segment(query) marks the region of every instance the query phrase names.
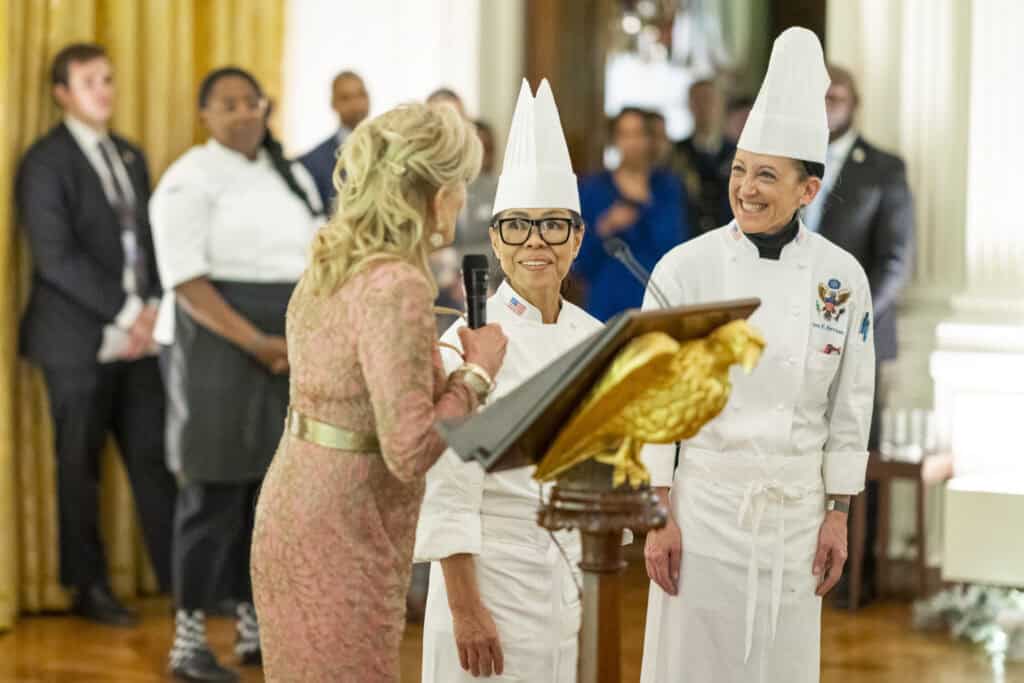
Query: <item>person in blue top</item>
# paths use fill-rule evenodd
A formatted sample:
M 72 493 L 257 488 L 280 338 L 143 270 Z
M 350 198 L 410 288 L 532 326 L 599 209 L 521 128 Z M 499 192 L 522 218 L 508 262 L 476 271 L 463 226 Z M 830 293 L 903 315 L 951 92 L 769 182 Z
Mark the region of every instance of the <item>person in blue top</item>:
M 613 141 L 622 161 L 614 171 L 604 171 L 584 179 L 580 185 L 581 216 L 588 227 L 575 265 L 576 273 L 586 288 L 586 311 L 604 322 L 627 308 L 640 308 L 645 287 L 625 267 L 606 252 L 603 241 L 615 237 L 628 245 L 637 261 L 649 271 L 669 250 L 692 236 L 691 226 L 685 212 L 686 196 L 681 181 L 668 170 L 654 168 L 652 139 L 644 110 L 626 107 L 613 120 L 611 129 Z

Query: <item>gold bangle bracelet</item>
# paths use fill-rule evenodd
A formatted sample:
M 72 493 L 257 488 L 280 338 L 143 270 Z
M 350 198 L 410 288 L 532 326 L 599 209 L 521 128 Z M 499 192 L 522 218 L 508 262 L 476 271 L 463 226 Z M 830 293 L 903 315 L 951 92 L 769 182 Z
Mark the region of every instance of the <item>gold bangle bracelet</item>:
M 494 390 L 495 383 L 491 376 L 484 368 L 477 364 L 470 362 L 465 362 L 460 366 L 459 370 L 470 374 L 480 379 L 487 388 L 487 392 L 489 393 Z

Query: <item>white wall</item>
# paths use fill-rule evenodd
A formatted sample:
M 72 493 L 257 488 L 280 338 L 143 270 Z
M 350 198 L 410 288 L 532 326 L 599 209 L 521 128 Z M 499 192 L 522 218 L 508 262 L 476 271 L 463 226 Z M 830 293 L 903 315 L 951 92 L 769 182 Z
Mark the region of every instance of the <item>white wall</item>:
M 432 90 L 445 85 L 462 95 L 470 115 L 478 114 L 480 91 L 480 0 L 288 0 L 284 70 L 283 135 L 287 150 L 292 154 L 304 152 L 337 129 L 337 119 L 330 107 L 330 84 L 338 71 L 350 69 L 364 77 L 371 99 L 371 116 L 404 102 L 424 99 Z

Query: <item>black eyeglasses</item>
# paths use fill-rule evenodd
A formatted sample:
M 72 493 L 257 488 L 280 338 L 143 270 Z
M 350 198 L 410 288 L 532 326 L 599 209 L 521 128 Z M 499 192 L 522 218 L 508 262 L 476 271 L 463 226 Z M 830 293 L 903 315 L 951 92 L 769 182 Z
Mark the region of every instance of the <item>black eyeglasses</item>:
M 505 244 L 512 246 L 517 246 L 527 243 L 535 227 L 543 241 L 550 246 L 558 246 L 567 242 L 572 231 L 578 224 L 577 220 L 570 218 L 555 217 L 536 219 L 521 217 L 499 219 L 496 224 L 500 237 Z

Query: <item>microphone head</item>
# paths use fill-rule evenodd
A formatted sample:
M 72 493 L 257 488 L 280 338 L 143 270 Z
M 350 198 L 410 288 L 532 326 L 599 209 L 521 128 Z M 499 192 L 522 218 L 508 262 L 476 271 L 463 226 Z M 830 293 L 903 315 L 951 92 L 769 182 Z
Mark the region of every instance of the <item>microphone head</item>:
M 609 256 L 618 257 L 618 255 L 628 251 L 628 247 L 622 239 L 615 237 L 611 237 L 603 240 L 602 245 L 604 250 Z
M 482 254 L 468 254 L 463 257 L 462 264 L 462 271 L 464 283 L 467 294 L 471 293 L 478 282 L 486 282 L 486 277 L 489 272 L 489 262 L 487 256 Z M 486 283 L 484 285 L 484 290 L 486 291 Z
M 462 270 L 466 272 L 474 270 L 489 270 L 489 262 L 487 256 L 483 254 L 467 254 L 463 257 L 462 264 Z

